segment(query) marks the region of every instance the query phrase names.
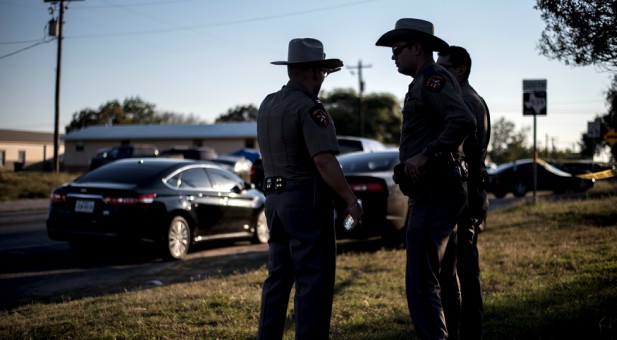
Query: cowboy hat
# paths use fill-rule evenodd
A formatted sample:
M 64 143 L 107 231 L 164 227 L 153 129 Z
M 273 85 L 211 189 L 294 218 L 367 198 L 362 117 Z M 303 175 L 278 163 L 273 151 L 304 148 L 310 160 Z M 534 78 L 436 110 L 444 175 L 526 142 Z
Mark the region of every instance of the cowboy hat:
M 294 39 L 289 42 L 288 53 L 288 61 L 277 61 L 271 62 L 271 64 L 278 65 L 310 65 L 321 66 L 333 69 L 343 67 L 343 62 L 339 59 L 325 59 L 325 54 L 323 51 L 323 45 L 319 40 L 310 38 L 297 38 L 299 39 Z
M 449 45 L 444 41 L 434 35 L 434 27 L 431 22 L 419 19 L 411 18 L 404 18 L 398 20 L 395 25 L 395 29 L 383 34 L 376 43 L 377 46 L 381 46 L 392 47 L 396 42 L 401 41 L 420 40 L 426 42 L 431 49 L 435 51 L 440 51 L 447 48 Z

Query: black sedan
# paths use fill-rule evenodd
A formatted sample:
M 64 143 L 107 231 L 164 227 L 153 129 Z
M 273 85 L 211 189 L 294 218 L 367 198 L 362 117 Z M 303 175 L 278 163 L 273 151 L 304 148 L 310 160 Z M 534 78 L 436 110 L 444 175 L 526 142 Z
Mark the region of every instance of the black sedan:
M 399 153 L 397 149 L 388 149 L 369 152 L 360 152 L 344 154 L 337 157 L 342 167 L 345 176 L 352 190 L 363 206 L 364 213 L 361 225 L 349 232 L 343 226 L 343 219 L 345 215 L 345 206 L 343 201 L 337 202 L 337 213 L 336 224 L 337 238 L 364 238 L 374 236 L 381 236 L 384 243 L 389 246 L 398 246 L 404 242 L 404 233 L 408 211 L 408 199 L 400 190 L 397 184 L 392 179 L 394 166 L 399 163 Z
M 165 258 L 178 259 L 186 255 L 193 244 L 201 241 L 225 238 L 247 238 L 256 243 L 267 243 L 268 232 L 263 213 L 265 198 L 259 190 L 250 189 L 246 183 L 236 175 L 215 164 L 191 160 L 152 158 L 141 159 L 131 158 L 107 164 L 53 190 L 47 222 L 48 235 L 52 240 L 67 241 L 72 248 L 82 249 L 103 240 L 145 241 L 157 245 Z
M 512 162 L 502 164 L 495 169 L 489 169 L 488 191 L 498 198 L 504 197 L 507 193 L 512 192 L 515 197 L 523 197 L 528 192 L 533 190 L 533 159 L 522 159 Z M 550 190 L 557 194 L 569 191 L 583 192 L 594 186 L 594 180 L 582 179 L 565 172 L 546 162 L 538 160 L 536 167 L 537 171 L 536 190 L 540 191 L 545 190 Z

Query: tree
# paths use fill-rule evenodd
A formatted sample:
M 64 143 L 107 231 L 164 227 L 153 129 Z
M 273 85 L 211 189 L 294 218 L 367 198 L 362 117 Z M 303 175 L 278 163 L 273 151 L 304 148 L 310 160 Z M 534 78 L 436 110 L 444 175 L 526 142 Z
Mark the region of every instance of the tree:
M 144 101 L 138 97 L 128 97 L 122 104 L 117 100 L 112 100 L 100 106 L 98 110 L 87 108 L 73 114 L 72 120 L 65 128 L 67 133 L 84 128 L 88 126 L 99 125 L 107 125 L 111 126 L 116 125 L 145 124 L 195 124 L 201 122 L 194 116 L 189 114 L 188 118 L 183 115 L 170 112 L 158 113 L 155 109 L 155 105 Z
M 613 159 L 617 161 L 617 144 L 610 146 L 604 138 L 604 136 L 611 128 L 617 130 L 617 75 L 614 75 L 611 86 L 606 93 L 606 99 L 609 109 L 608 113 L 602 116 L 597 116 L 594 121 L 600 123 L 600 136 L 597 138 L 591 138 L 586 133 L 582 134 L 581 140 L 579 144 L 581 148 L 581 155 L 591 158 L 592 156 L 601 152 L 604 147 L 611 147 L 611 152 Z
M 563 62 L 567 65 L 596 65 L 610 69 L 617 70 L 617 14 L 617 0 L 563 0 L 559 1 L 549 0 L 537 0 L 535 8 L 541 11 L 541 16 L 547 25 L 541 36 L 538 47 L 542 55 L 552 59 L 556 59 Z
M 498 164 L 513 161 L 522 158 L 528 158 L 532 157 L 532 152 L 526 145 L 526 137 L 529 133 L 530 128 L 527 127 L 515 132 L 515 124 L 503 118 L 503 117 L 492 123 L 491 130 L 490 151 L 488 152 L 492 161 Z
M 258 112 L 258 108 L 251 104 L 247 105 L 237 106 L 228 110 L 225 114 L 221 114 L 215 121 L 215 123 L 228 122 L 235 122 L 256 121 Z
M 375 93 L 366 95 L 363 99 L 364 112 L 363 137 L 372 138 L 387 144 L 394 144 L 398 145 L 400 141 L 400 126 L 402 119 L 399 102 L 392 94 Z M 326 109 L 333 119 L 336 127 L 337 135 L 344 135 L 359 136 L 359 98 L 353 89 L 336 89 L 329 93 L 323 93 L 320 97 Z

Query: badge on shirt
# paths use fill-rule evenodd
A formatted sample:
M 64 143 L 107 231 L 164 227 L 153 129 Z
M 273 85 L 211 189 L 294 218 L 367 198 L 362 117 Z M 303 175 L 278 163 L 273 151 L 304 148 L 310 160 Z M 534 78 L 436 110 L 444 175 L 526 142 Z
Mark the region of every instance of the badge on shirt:
M 445 79 L 443 76 L 439 75 L 433 75 L 428 78 L 425 83 L 425 87 L 428 91 L 433 92 L 439 92 L 445 85 Z
M 311 113 L 311 118 L 312 118 L 314 122 L 323 127 L 328 127 L 329 123 L 329 117 L 327 113 L 325 112 L 323 108 L 315 108 Z

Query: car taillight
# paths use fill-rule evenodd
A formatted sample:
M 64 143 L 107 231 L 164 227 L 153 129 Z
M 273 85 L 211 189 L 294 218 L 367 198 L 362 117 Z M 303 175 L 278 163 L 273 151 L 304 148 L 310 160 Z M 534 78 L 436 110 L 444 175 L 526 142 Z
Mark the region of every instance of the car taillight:
M 352 191 L 356 193 L 359 192 L 382 192 L 386 190 L 385 186 L 381 183 L 354 183 L 349 185 Z
M 104 198 L 104 202 L 109 205 L 124 205 L 147 204 L 151 204 L 154 200 L 156 198 L 156 194 L 143 194 L 136 196 L 120 197 L 116 197 L 108 196 Z
M 65 202 L 66 200 L 66 195 L 64 194 L 59 193 L 55 192 L 52 192 L 50 196 L 50 199 L 52 203 L 58 203 Z

